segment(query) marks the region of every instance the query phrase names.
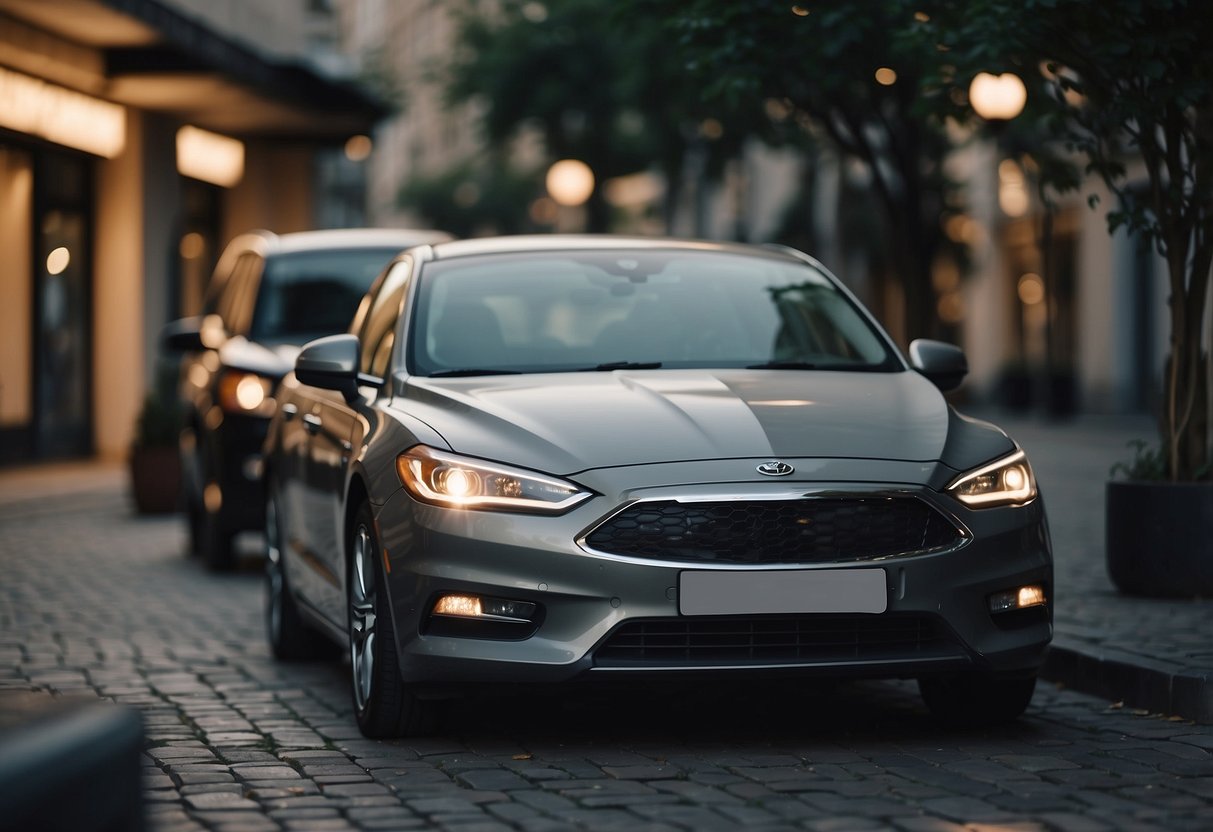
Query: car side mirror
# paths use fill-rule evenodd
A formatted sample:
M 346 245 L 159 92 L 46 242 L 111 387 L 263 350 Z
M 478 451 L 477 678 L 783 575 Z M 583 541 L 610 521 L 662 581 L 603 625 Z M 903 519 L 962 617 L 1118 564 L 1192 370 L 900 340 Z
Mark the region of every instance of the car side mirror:
M 357 336 L 343 333 L 314 340 L 305 345 L 297 357 L 295 364 L 295 376 L 300 383 L 318 388 L 335 390 L 342 393 L 348 403 L 358 396 L 360 346 Z
M 937 386 L 944 393 L 958 388 L 968 371 L 967 360 L 962 350 L 952 344 L 926 339 L 918 339 L 909 344 L 910 366 Z
M 216 315 L 211 315 L 190 317 L 171 322 L 162 329 L 161 342 L 166 350 L 181 352 L 197 352 L 207 349 L 214 349 L 221 345 L 226 338 L 226 333 L 221 319 Z

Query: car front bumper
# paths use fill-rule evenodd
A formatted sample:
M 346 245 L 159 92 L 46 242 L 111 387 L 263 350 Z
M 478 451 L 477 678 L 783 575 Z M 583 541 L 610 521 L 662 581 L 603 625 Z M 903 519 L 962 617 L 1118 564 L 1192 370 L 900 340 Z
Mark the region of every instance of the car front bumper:
M 403 489 L 393 492 L 376 514 L 403 678 L 417 684 L 448 683 L 557 682 L 596 677 L 763 673 L 884 677 L 914 677 L 968 669 L 1007 675 L 1031 675 L 1039 668 L 1052 633 L 1052 557 L 1044 508 L 1040 497 L 1025 506 L 973 510 L 923 484 L 947 475 L 913 463 L 881 463 L 882 480 L 817 480 L 810 482 L 712 481 L 712 465 L 649 466 L 638 479 L 636 470 L 607 469 L 577 478 L 600 495 L 558 517 L 444 509 L 415 502 Z M 842 494 L 861 496 L 892 493 L 925 501 L 956 525 L 962 539 L 950 549 L 871 560 L 755 566 L 628 557 L 591 551 L 583 535 L 623 504 L 656 498 L 692 502 L 723 496 L 740 501 Z M 449 617 L 431 615 L 437 598 L 449 593 L 535 604 L 533 634 L 504 635 L 489 622 L 461 621 L 453 635 Z M 762 594 L 736 604 L 726 598 L 733 574 L 740 590 L 784 584 L 809 588 L 819 578 L 825 593 L 806 592 L 805 608 L 765 609 Z M 706 609 L 721 602 L 731 614 L 684 615 L 691 571 L 717 573 Z M 990 595 L 1030 584 L 1043 586 L 1047 605 L 1002 613 L 990 612 Z M 865 570 L 863 599 L 834 601 L 830 587 L 843 587 L 856 570 Z M 694 484 L 662 485 L 663 480 Z

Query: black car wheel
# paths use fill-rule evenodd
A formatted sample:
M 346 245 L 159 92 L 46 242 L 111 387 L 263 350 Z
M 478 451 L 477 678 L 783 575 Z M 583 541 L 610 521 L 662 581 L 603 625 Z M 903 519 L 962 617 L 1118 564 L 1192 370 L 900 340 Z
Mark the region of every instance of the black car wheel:
M 349 571 L 347 584 L 348 616 L 353 695 L 356 719 L 363 734 L 368 737 L 411 736 L 431 732 L 436 725 L 436 703 L 418 698 L 402 678 L 397 655 L 392 621 L 385 592 L 381 591 L 378 543 L 368 504 L 363 503 L 356 514 L 349 541 Z
M 207 567 L 215 571 L 229 570 L 234 564 L 233 533 L 225 528 L 220 510 L 211 511 L 206 504 L 207 485 L 214 482 L 213 468 L 209 464 L 195 433 L 188 445 L 183 448 L 183 455 L 187 455 L 188 462 L 185 466 L 185 498 L 189 537 L 189 551 L 200 558 Z
M 276 499 L 272 492 L 266 501 L 266 617 L 267 633 L 272 652 L 277 659 L 292 661 L 309 660 L 329 656 L 333 651 L 333 645 L 318 632 L 304 623 L 289 585 L 283 555 L 284 540 Z
M 233 533 L 223 528 L 221 513 L 209 511 L 204 504 L 199 524 L 198 545 L 198 553 L 207 567 L 214 571 L 225 571 L 231 569 L 234 565 Z
M 198 555 L 201 551 L 202 521 L 204 514 L 201 481 L 201 460 L 197 450 L 196 430 L 192 427 L 181 431 L 179 451 L 182 469 L 182 483 L 183 499 L 187 521 L 188 539 L 186 551 L 187 556 L 192 557 Z
M 1036 677 L 1001 677 L 983 673 L 967 673 L 918 679 L 920 691 L 933 717 L 942 724 L 959 728 L 978 728 L 1010 722 L 1022 715 L 1030 702 L 1035 688 Z

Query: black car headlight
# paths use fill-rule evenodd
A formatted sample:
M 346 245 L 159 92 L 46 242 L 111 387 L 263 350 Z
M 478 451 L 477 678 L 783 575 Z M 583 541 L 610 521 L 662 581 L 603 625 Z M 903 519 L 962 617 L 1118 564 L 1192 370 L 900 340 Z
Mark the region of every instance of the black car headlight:
M 966 505 L 976 508 L 1026 504 L 1037 497 L 1037 488 L 1034 474 L 1025 454 L 1021 449 L 1011 454 L 974 470 L 961 475 L 948 485 L 946 490 Z
M 547 514 L 558 514 L 567 511 L 590 497 L 591 493 L 569 482 L 533 472 L 471 458 L 418 445 L 407 450 L 397 458 L 397 470 L 402 482 L 413 498 L 421 502 L 451 508 L 510 511 Z

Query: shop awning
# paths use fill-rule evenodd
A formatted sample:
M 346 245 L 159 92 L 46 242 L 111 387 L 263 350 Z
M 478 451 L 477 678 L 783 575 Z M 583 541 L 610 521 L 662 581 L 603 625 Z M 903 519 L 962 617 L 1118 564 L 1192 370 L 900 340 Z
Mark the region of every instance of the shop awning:
M 297 60 L 285 60 L 255 48 L 255 32 L 240 40 L 226 36 L 160 0 L 0 0 L 0 63 L 131 107 L 170 115 L 185 122 L 227 135 L 336 142 L 370 130 L 389 108 L 364 87 Z

